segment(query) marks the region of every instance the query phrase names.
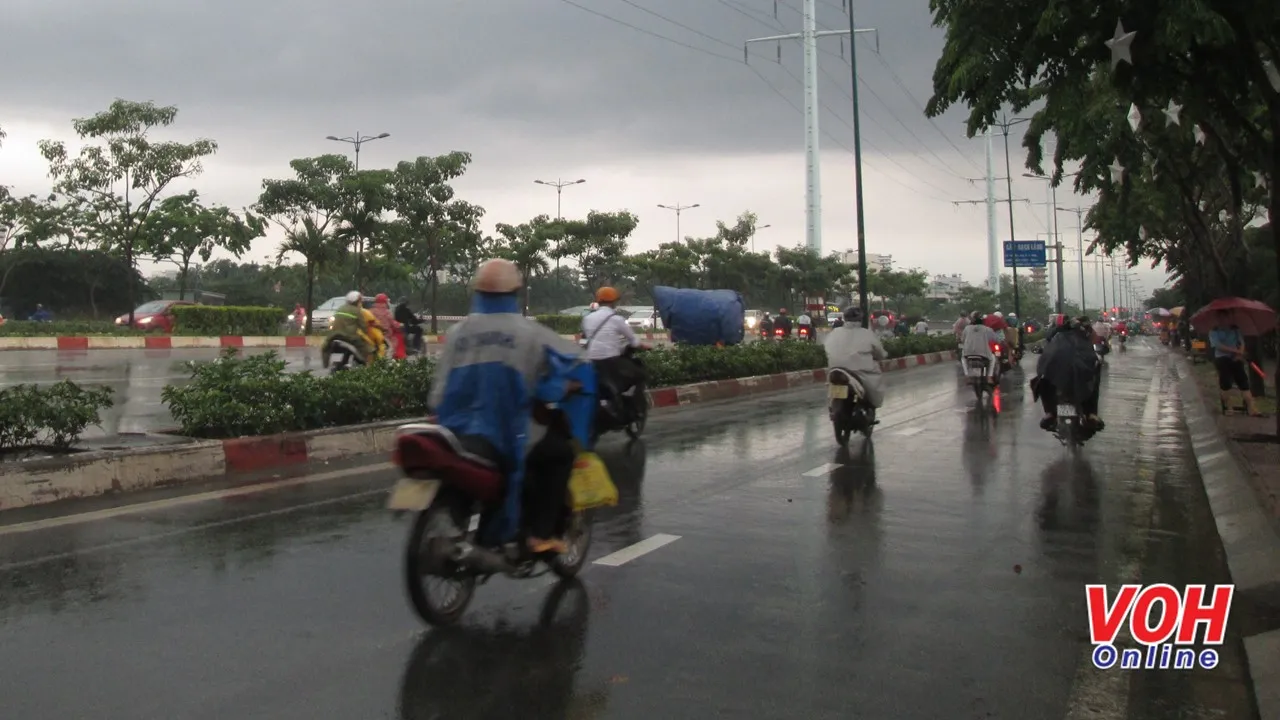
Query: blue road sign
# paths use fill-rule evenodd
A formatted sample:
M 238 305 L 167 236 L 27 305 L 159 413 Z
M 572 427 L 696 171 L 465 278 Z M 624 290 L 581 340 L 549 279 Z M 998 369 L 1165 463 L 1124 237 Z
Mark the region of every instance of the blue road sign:
M 1007 241 L 1003 242 L 1004 250 L 1004 267 L 1011 267 L 1015 266 L 1019 268 L 1046 267 L 1047 263 L 1046 245 L 1044 241 Z

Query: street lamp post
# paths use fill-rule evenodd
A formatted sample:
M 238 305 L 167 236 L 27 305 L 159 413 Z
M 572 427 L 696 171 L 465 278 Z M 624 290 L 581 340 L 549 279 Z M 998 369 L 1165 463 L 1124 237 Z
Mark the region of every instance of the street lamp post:
M 682 239 L 680 228 L 680 221 L 681 213 L 685 210 L 700 207 L 700 204 L 696 203 L 691 205 L 683 206 L 678 203 L 673 206 L 658 204 L 657 206 L 664 209 L 673 210 L 676 214 L 676 221 L 677 243 L 679 243 Z
M 562 193 L 564 187 L 578 184 L 585 183 L 585 179 L 580 179 L 572 181 L 562 181 L 559 179 L 553 182 L 538 180 L 534 180 L 535 184 L 542 185 L 555 188 L 557 193 L 557 221 L 562 219 L 561 207 Z M 557 236 L 556 243 L 556 260 L 557 278 L 560 265 L 559 248 L 561 239 Z
M 761 226 L 753 227 L 751 235 L 752 253 L 755 253 L 756 250 L 755 245 L 755 235 L 758 230 L 770 228 L 772 224 L 767 224 Z
M 327 140 L 347 143 L 353 146 L 354 152 L 354 171 L 359 172 L 359 161 L 361 148 L 364 143 L 389 137 L 389 133 L 384 132 L 374 136 L 364 136 L 357 132 L 351 137 L 340 137 L 331 135 L 326 137 Z M 362 275 L 363 265 L 363 252 L 364 238 L 357 238 L 357 255 L 356 282 L 357 288 L 363 293 L 363 279 Z
M 1085 290 L 1084 261 L 1083 242 L 1082 238 L 1083 228 L 1083 213 L 1086 211 L 1078 206 L 1075 208 L 1064 208 L 1055 206 L 1057 211 L 1073 212 L 1077 217 L 1077 250 L 1079 262 L 1079 276 L 1081 296 L 1081 311 L 1084 315 L 1087 308 Z

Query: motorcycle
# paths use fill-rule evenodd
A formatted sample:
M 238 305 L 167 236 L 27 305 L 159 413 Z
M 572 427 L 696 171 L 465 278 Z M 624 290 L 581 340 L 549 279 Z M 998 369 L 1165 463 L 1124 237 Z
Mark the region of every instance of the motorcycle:
M 992 362 L 989 358 L 979 355 L 965 355 L 966 374 L 978 401 L 982 404 L 984 392 L 991 393 L 994 397 L 994 391 L 998 383 L 999 374 L 992 375 Z M 990 348 L 996 359 L 996 365 L 1003 367 L 998 359 L 1001 357 L 999 344 L 992 342 Z
M 418 615 L 431 626 L 447 626 L 458 622 L 473 597 L 476 585 L 498 574 L 517 579 L 539 577 L 549 570 L 564 579 L 575 577 L 582 570 L 590 547 L 592 530 L 585 508 L 567 495 L 558 527 L 569 548 L 562 554 L 532 552 L 523 541 L 525 532 L 519 534 L 520 541 L 495 544 L 486 542 L 481 531 L 497 513 L 505 500 L 506 481 L 497 451 L 485 443 L 464 442 L 443 426 L 431 424 L 410 424 L 398 428 L 393 459 L 403 474 L 391 493 L 387 506 L 394 514 L 415 513 L 405 552 L 403 570 L 411 602 Z M 432 582 L 442 580 L 454 586 L 452 595 L 436 596 Z
M 1126 350 L 1127 338 L 1127 331 L 1122 330 L 1119 334 L 1120 348 L 1121 352 L 1124 352 Z
M 1004 343 L 994 342 L 990 342 L 989 347 L 996 360 L 1001 374 L 1010 371 L 1014 365 L 1013 358 L 1016 354 L 1016 349 L 1013 353 L 1007 352 L 1007 347 Z
M 355 367 L 364 366 L 366 362 L 355 342 L 340 335 L 332 335 L 325 340 L 321 348 L 322 366 L 327 369 L 333 374 Z
M 1078 450 L 1093 435 L 1095 431 L 1085 428 L 1077 408 L 1074 404 L 1059 402 L 1057 406 L 1057 421 L 1053 433 L 1062 444 L 1073 450 Z
M 869 439 L 874 426 L 880 422 L 875 418 L 876 410 L 866 399 L 866 390 L 853 372 L 833 367 L 828 373 L 829 416 L 831 420 L 837 443 L 843 446 L 847 444 L 853 432 L 859 432 Z
M 606 397 L 603 392 L 599 407 L 596 413 L 593 442 L 605 433 L 620 430 L 624 431 L 631 440 L 638 439 L 646 426 L 649 401 L 645 381 L 641 380 L 638 384 L 617 395 L 610 391 Z M 638 357 L 630 356 L 631 361 L 637 364 L 643 373 L 643 363 Z
M 801 341 L 812 341 L 814 337 L 811 326 L 803 325 L 798 327 L 798 339 Z

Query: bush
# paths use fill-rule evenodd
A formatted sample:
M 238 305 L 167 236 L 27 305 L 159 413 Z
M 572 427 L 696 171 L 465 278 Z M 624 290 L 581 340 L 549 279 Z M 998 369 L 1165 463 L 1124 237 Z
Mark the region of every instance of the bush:
M 114 321 L 92 320 L 73 320 L 46 322 L 38 322 L 9 320 L 0 325 L 0 337 L 71 337 L 97 335 L 142 335 L 141 331 L 115 326 Z
M 268 336 L 281 334 L 287 313 L 281 309 L 272 307 L 254 307 L 190 305 L 172 307 L 175 318 L 175 334 L 191 336 Z
M 895 358 L 957 349 L 957 342 L 954 336 L 948 334 L 943 336 L 921 335 L 910 335 L 884 340 L 882 343 L 890 358 Z
M 576 334 L 581 332 L 582 324 L 582 317 L 574 315 L 537 315 L 535 318 L 538 322 L 550 328 L 560 334 Z
M 786 340 L 781 342 L 762 342 L 736 345 L 720 348 L 712 346 L 677 346 L 656 348 L 640 354 L 649 375 L 649 387 L 656 388 L 708 381 L 747 377 L 785 372 L 808 370 L 826 367 L 826 353 L 819 343 Z
M 366 368 L 318 377 L 309 372 L 286 374 L 286 363 L 273 352 L 241 358 L 235 348 L 228 348 L 217 361 L 186 363 L 192 374 L 190 382 L 182 386 L 166 386 L 161 395 L 184 436 L 218 438 L 273 434 L 426 415 L 434 361 L 426 357 L 400 362 L 377 362 Z
M 64 451 L 74 445 L 87 426 L 100 424 L 100 412 L 113 406 L 112 396 L 113 392 L 110 388 L 84 388 L 66 379 L 50 386 L 18 385 L 0 390 L 0 451 L 24 447 L 42 446 Z

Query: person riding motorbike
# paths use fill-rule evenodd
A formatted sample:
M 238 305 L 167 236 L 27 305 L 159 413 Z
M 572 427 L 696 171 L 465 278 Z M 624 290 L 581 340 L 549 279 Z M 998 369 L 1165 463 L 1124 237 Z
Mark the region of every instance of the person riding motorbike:
M 400 323 L 404 334 L 406 348 L 418 352 L 422 351 L 424 330 L 420 321 L 409 305 L 409 298 L 403 297 L 395 307 L 393 317 L 396 322 Z
M 764 313 L 759 323 L 759 326 L 762 337 L 766 339 L 772 338 L 774 329 L 774 320 L 768 313 Z
M 576 345 L 542 324 L 530 322 L 522 316 L 519 292 L 524 282 L 516 266 L 508 260 L 492 259 L 481 264 L 475 276 L 470 314 L 451 329 L 438 362 L 429 401 L 437 423 L 453 432 L 464 446 L 499 456 L 507 479 L 506 498 L 496 520 L 503 525 L 502 535 L 511 536 L 521 528 L 527 529 L 526 543 L 531 552 L 563 553 L 567 548 L 562 536 L 566 529 L 561 522 L 568 486 L 577 454 L 575 445 L 589 442 L 595 375 Z
M 793 327 L 791 319 L 786 308 L 781 308 L 775 322 L 775 329 L 781 329 L 783 336 L 787 338 L 791 337 Z
M 797 317 L 796 321 L 797 327 L 803 329 L 807 332 L 807 337 L 810 341 L 814 339 L 814 329 L 812 319 L 807 312 L 802 310 L 801 314 Z
M 1068 320 L 1050 330 L 1046 337 L 1043 351 L 1037 365 L 1037 374 L 1030 382 L 1034 398 L 1041 400 L 1045 415 L 1040 424 L 1043 429 L 1051 431 L 1056 430 L 1058 398 L 1074 403 L 1085 417 L 1085 427 L 1101 431 L 1105 426 L 1098 414 L 1101 374 L 1099 361 L 1093 347 L 1094 331 L 1087 316 Z
M 845 324 L 833 330 L 824 337 L 823 344 L 828 360 L 828 375 L 834 368 L 849 371 L 861 384 L 866 392 L 866 401 L 874 408 L 882 407 L 884 399 L 883 377 L 879 363 L 888 357 L 884 347 L 874 331 L 861 326 L 862 319 L 861 308 L 851 307 L 844 311 Z
M 1095 342 L 1104 346 L 1109 350 L 1110 348 L 1110 339 L 1112 332 L 1112 326 L 1104 320 L 1100 320 L 1092 324 Z
M 957 320 L 953 325 L 952 330 L 958 345 L 963 344 L 963 334 L 964 330 L 970 323 L 970 318 L 968 314 L 962 312 Z
M 602 386 L 607 387 L 615 399 L 644 380 L 643 368 L 632 359 L 635 351 L 652 349 L 649 345 L 641 342 L 625 318 L 617 313 L 616 305 L 620 298 L 618 291 L 612 287 L 605 286 L 597 290 L 595 298 L 600 308 L 583 318 L 582 325 L 587 357 L 594 364 Z
M 373 348 L 375 356 L 380 359 L 385 358 L 387 348 L 386 335 L 390 330 L 382 327 L 378 318 L 370 309 L 363 307 L 363 298 L 360 305 L 360 312 L 366 323 L 366 333 Z
M 368 323 L 363 313 L 361 293 L 353 290 L 345 296 L 345 304 L 339 307 L 333 314 L 331 331 L 325 340 L 322 349 L 327 367 L 328 348 L 334 339 L 343 339 L 357 348 L 360 363 L 367 363 L 375 351 L 368 330 Z
M 390 305 L 388 295 L 381 293 L 375 297 L 374 306 L 369 310 L 375 318 L 378 326 L 384 333 L 387 338 L 396 337 L 399 341 L 395 349 L 396 358 L 401 360 L 404 356 L 404 337 L 399 324 L 395 319 Z
M 1002 344 L 1002 337 L 985 322 L 986 318 L 980 312 L 974 312 L 969 323 L 962 332 L 961 347 L 960 353 L 962 361 L 971 356 L 979 356 L 988 362 L 988 383 L 994 385 L 998 383 L 1000 374 L 1000 365 L 991 348 L 991 343 Z

